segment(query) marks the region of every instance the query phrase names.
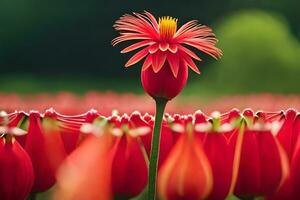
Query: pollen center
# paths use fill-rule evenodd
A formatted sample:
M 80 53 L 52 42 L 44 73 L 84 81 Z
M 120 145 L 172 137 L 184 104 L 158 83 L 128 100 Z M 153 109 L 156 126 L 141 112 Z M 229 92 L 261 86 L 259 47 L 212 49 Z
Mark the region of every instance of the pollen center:
M 164 16 L 160 18 L 159 19 L 159 29 L 160 35 L 164 38 L 172 38 L 175 33 L 177 29 L 177 19 L 169 16 Z

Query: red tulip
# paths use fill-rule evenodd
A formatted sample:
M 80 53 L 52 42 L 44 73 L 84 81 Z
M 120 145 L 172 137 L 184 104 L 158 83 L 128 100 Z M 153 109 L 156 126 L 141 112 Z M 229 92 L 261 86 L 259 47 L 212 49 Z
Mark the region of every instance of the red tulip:
M 60 134 L 58 125 L 56 120 L 46 117 L 43 120 L 38 112 L 31 112 L 29 115 L 29 122 L 28 133 L 25 146 L 25 149 L 29 155 L 32 161 L 35 177 L 34 186 L 33 184 L 32 192 L 41 192 L 46 190 L 53 186 L 55 182 L 55 175 L 56 171 L 65 157 L 66 153 L 64 147 Z
M 33 169 L 31 161 L 28 155 L 17 141 L 14 136 L 18 136 L 26 134 L 26 132 L 22 130 L 12 126 L 14 124 L 9 123 L 8 116 L 5 112 L 0 112 L 0 164 L 1 168 L 0 173 L 0 200 L 22 200 L 26 198 L 30 192 L 33 184 L 34 178 Z
M 300 132 L 300 115 L 295 116 L 294 110 L 289 110 L 286 114 L 283 124 L 280 130 L 280 134 L 281 134 L 279 138 L 282 144 L 286 147 L 288 151 L 292 154 L 290 158 L 290 173 L 287 179 L 276 193 L 276 194 L 270 196 L 269 199 L 277 200 L 284 199 L 299 199 L 300 197 L 298 186 L 300 182 L 299 163 L 300 165 L 300 137 L 298 137 Z
M 57 173 L 57 186 L 54 192 L 53 199 L 56 200 L 72 200 L 77 199 L 100 200 L 98 199 L 108 200 L 112 199 L 111 178 L 112 157 L 110 151 L 112 142 L 111 137 L 107 132 L 101 136 L 97 137 L 92 135 L 84 140 L 77 149 L 73 151 L 67 159 L 63 163 Z
M 232 174 L 234 153 L 234 149 L 229 143 L 228 138 L 233 137 L 228 135 L 235 135 L 234 128 L 230 123 L 235 120 L 240 116 L 239 112 L 230 112 L 222 115 L 219 113 L 213 113 L 211 118 L 205 117 L 203 113 L 197 111 L 194 115 L 195 132 L 199 135 L 202 142 L 204 150 L 209 161 L 211 165 L 213 177 L 213 188 L 210 195 L 206 198 L 212 200 L 225 199 L 230 191 L 232 180 Z
M 92 123 L 99 115 L 98 111 L 97 111 L 93 109 L 83 114 L 74 116 L 70 116 L 62 115 L 58 113 L 51 108 L 52 109 L 48 109 L 45 113 L 45 116 L 51 117 L 53 119 L 57 120 L 58 125 L 62 140 L 64 145 L 65 151 L 69 154 L 76 148 L 78 144 L 80 139 L 82 139 L 80 136 L 80 128 L 82 124 L 87 123 Z
M 147 127 L 149 127 L 149 133 L 140 136 L 147 153 L 148 157 L 150 156 L 151 145 L 152 135 L 153 119 L 149 119 L 147 123 L 144 119 L 143 121 L 141 114 L 137 112 L 133 112 L 131 116 L 130 115 L 130 119 L 129 123 L 130 123 L 132 128 Z M 162 125 L 161 137 L 160 144 L 158 166 L 159 169 L 161 165 L 167 157 L 173 145 L 173 139 L 172 134 L 165 121 L 164 121 Z
M 21 146 L 14 138 L 12 141 L 8 141 L 4 138 L 0 138 L 0 164 L 1 168 L 0 173 L 0 200 L 22 200 L 26 198 L 30 192 L 33 184 L 34 178 L 33 170 L 31 161 L 28 155 Z
M 201 143 L 193 134 L 190 129 L 183 133 L 182 134 L 176 143 L 173 147 L 168 157 L 163 164 L 158 174 L 158 192 L 162 199 L 170 200 L 189 199 L 204 199 L 208 196 L 212 189 L 213 185 L 213 180 L 211 168 L 208 159 L 205 154 L 202 148 Z
M 288 173 L 288 160 L 286 154 L 274 135 L 270 131 L 265 128 L 253 129 L 246 128 L 243 134 L 244 134 L 241 151 L 239 168 L 238 169 L 238 174 L 236 186 L 234 193 L 240 197 L 250 197 L 270 195 L 275 193 L 287 177 Z
M 122 116 L 121 122 L 117 122 L 116 129 L 119 130 L 119 134 L 117 134 L 115 139 L 115 143 L 112 149 L 113 154 L 112 167 L 112 187 L 113 191 L 116 196 L 125 197 L 133 197 L 137 195 L 142 192 L 145 187 L 147 183 L 148 177 L 148 172 L 147 163 L 148 159 L 145 151 L 143 151 L 142 142 L 139 136 L 139 131 L 141 131 L 143 135 L 151 131 L 147 126 L 145 130 L 139 128 L 133 129 L 129 125 L 128 116 Z

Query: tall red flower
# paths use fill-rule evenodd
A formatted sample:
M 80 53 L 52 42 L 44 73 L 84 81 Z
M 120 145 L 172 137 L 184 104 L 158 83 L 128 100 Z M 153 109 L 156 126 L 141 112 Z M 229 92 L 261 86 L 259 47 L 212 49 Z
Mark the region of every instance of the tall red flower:
M 222 55 L 222 51 L 215 46 L 217 40 L 211 29 L 207 26 L 201 25 L 195 20 L 190 21 L 186 23 L 177 30 L 177 19 L 169 16 L 160 18 L 158 22 L 152 14 L 146 11 L 142 14 L 136 13 L 132 15 L 126 14 L 116 21 L 114 28 L 120 32 L 120 36 L 111 41 L 113 45 L 126 41 L 133 40 L 142 40 L 122 50 L 121 53 L 125 53 L 142 48 L 125 64 L 125 68 L 133 65 L 145 58 L 142 68 L 142 75 L 141 75 L 143 87 L 150 96 L 171 99 L 180 93 L 186 82 L 188 75 L 188 66 L 197 73 L 201 73 L 192 59 L 200 61 L 202 60 L 192 51 L 185 47 L 190 46 L 199 50 L 217 59 Z

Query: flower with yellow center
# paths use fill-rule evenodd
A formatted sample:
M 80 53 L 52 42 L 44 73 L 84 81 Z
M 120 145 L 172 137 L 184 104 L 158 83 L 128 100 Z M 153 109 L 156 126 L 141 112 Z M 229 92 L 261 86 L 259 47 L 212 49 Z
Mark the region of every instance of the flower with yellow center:
M 157 73 L 165 66 L 170 67 L 173 75 L 176 79 L 180 67 L 189 67 L 197 73 L 201 73 L 192 59 L 202 61 L 195 53 L 184 46 L 185 45 L 190 46 L 203 52 L 211 56 L 216 59 L 221 57 L 222 51 L 215 46 L 217 40 L 214 34 L 210 28 L 204 25 L 200 25 L 195 19 L 184 24 L 177 30 L 177 19 L 169 16 L 164 16 L 159 18 L 158 22 L 152 14 L 146 11 L 142 14 L 138 13 L 133 13 L 133 15 L 126 14 L 116 21 L 114 28 L 120 32 L 120 35 L 112 41 L 113 46 L 125 41 L 136 40 L 140 40 L 140 41 L 129 46 L 120 52 L 125 53 L 145 47 L 136 53 L 125 65 L 125 68 L 135 64 L 144 58 L 146 58 L 142 67 L 143 71 L 152 66 L 153 71 Z M 163 64 L 168 63 L 167 66 Z
M 159 32 L 161 36 L 167 39 L 168 38 L 172 38 L 176 32 L 177 28 L 177 23 L 178 19 L 169 16 L 166 16 L 159 18 Z
M 217 59 L 221 57 L 222 53 L 215 45 L 217 41 L 214 34 L 210 28 L 206 26 L 198 24 L 196 20 L 190 21 L 182 25 L 177 31 L 177 19 L 169 16 L 161 17 L 158 22 L 152 14 L 146 11 L 142 14 L 136 12 L 131 15 L 125 14 L 115 23 L 114 28 L 118 31 L 120 31 L 120 35 L 112 41 L 112 45 L 116 45 L 121 42 L 133 40 L 140 40 L 124 49 L 120 53 L 125 53 L 143 48 L 130 58 L 124 67 L 128 67 L 135 64 L 145 58 L 142 68 L 141 76 L 141 80 L 144 90 L 156 101 L 156 109 L 155 122 L 152 135 L 148 182 L 148 200 L 152 200 L 156 199 L 156 186 L 157 164 L 160 140 L 160 135 L 163 115 L 167 102 L 179 94 L 184 87 L 187 81 L 189 67 L 197 73 L 201 73 L 192 59 L 200 61 L 202 60 L 192 51 L 185 47 L 190 46 L 203 52 Z M 205 189 L 201 194 L 195 193 L 197 197 L 204 198 L 207 194 L 210 188 Z M 193 158 L 198 158 L 201 153 L 194 153 L 199 149 L 192 147 L 188 151 L 194 151 Z M 200 183 L 206 185 L 209 181 L 209 177 Z M 181 157 L 180 152 L 174 152 L 174 156 Z M 188 171 L 181 170 L 185 176 L 192 170 Z M 194 161 L 192 160 L 184 160 L 184 164 Z M 199 161 L 196 165 L 202 167 L 202 163 Z M 186 144 L 185 139 L 183 139 L 181 144 Z M 203 178 L 203 173 L 197 177 Z M 195 198 L 186 198 L 189 199 L 197 199 Z

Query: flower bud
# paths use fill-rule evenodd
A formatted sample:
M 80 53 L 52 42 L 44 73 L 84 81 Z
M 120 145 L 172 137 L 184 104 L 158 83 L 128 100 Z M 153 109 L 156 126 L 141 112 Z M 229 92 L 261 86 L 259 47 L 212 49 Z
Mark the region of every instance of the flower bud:
M 165 62 L 165 63 L 161 70 L 157 72 L 153 71 L 152 67 L 147 68 L 146 70 L 142 70 L 141 75 L 142 86 L 147 93 L 154 98 L 163 98 L 169 100 L 170 100 L 178 95 L 184 87 L 186 83 L 188 76 L 188 67 L 183 65 L 180 65 L 179 70 L 177 77 L 174 76 L 172 72 L 168 62 Z
M 26 152 L 16 140 L 11 135 L 7 135 L 0 138 L 0 164 L 1 168 L 0 173 L 0 200 L 22 200 L 26 198 L 30 192 L 34 181 L 34 176 L 32 164 L 30 158 Z
M 127 198 L 136 196 L 142 192 L 145 187 L 147 183 L 148 177 L 148 170 L 146 161 L 148 160 L 147 155 L 139 135 L 138 134 L 140 129 L 133 128 L 129 126 L 129 117 L 124 115 L 116 124 L 114 129 L 119 129 L 120 131 L 115 136 L 115 142 L 112 148 L 113 159 L 112 162 L 112 185 L 113 193 L 118 197 L 123 198 Z M 142 136 L 144 133 L 142 130 Z
M 25 147 L 26 152 L 28 153 L 32 161 L 35 177 L 34 186 L 33 184 L 32 192 L 42 192 L 48 189 L 53 186 L 56 180 L 55 175 L 56 171 L 63 160 L 65 158 L 66 154 L 59 130 L 55 120 L 50 118 L 44 118 L 42 121 L 40 114 L 37 112 L 32 111 L 29 115 L 29 124 Z
M 287 177 L 289 168 L 287 167 L 289 166 L 287 156 L 283 149 L 273 134 L 268 130 L 261 129 L 259 130 L 253 130 L 246 128 L 242 144 L 240 160 L 240 164 L 238 170 L 238 174 L 236 186 L 234 193 L 235 194 L 240 197 L 250 197 L 270 195 L 275 193 Z
M 188 132 L 184 132 L 180 137 L 177 142 L 173 147 L 168 157 L 163 164 L 160 169 L 158 175 L 158 192 L 162 199 L 170 200 L 189 199 L 204 199 L 208 196 L 211 191 L 213 184 L 213 179 L 212 174 L 211 167 L 207 158 L 198 139 L 192 135 L 194 133 Z

